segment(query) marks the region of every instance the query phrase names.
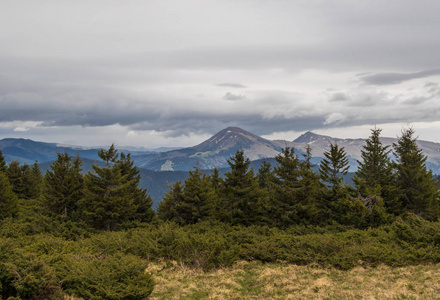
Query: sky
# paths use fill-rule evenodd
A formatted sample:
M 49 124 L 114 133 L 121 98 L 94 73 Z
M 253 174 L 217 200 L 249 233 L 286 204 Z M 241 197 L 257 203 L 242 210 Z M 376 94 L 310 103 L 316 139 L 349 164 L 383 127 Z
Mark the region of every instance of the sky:
M 87 146 L 105 146 L 111 144 L 149 148 L 196 145 L 227 126 L 237 126 L 266 138 L 292 140 L 307 131 L 343 138 L 367 138 L 374 125 L 382 129 L 382 136 L 399 137 L 402 128 L 413 127 L 419 139 L 440 142 L 440 1 L 425 0 L 313 1 L 262 0 L 130 1 L 67 0 L 41 1 L 0 0 L 0 139 L 9 137 Z

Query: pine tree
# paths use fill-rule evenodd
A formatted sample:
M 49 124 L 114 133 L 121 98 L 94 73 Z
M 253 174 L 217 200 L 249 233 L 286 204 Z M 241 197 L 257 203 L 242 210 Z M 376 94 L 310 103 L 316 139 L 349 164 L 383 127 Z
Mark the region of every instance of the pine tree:
M 416 142 L 417 138 L 413 136 L 415 131 L 411 128 L 402 130 L 402 136 L 398 138 L 397 143 L 393 143 L 394 153 L 396 159 L 395 163 L 396 173 L 396 185 L 399 190 L 399 194 L 400 206 L 397 212 L 409 211 L 430 219 L 436 219 L 439 215 L 439 200 L 436 186 L 436 182 L 431 171 L 426 168 L 426 164 L 427 156 L 423 155 L 422 151 L 418 146 Z
M 133 191 L 133 202 L 137 209 L 129 219 L 144 222 L 151 222 L 155 214 L 152 208 L 152 198 L 148 195 L 146 189 L 139 188 L 139 185 L 141 178 L 139 169 L 135 166 L 133 161 L 131 159 L 131 155 L 129 154 L 120 153 L 120 157 L 115 163 L 115 168 L 119 169 L 123 178 L 123 181 L 129 184 L 129 189 Z
M 173 221 L 179 224 L 184 224 L 185 220 L 182 218 L 180 206 L 183 201 L 183 187 L 181 181 L 178 181 L 173 184 L 167 186 L 169 190 L 165 194 L 163 200 L 159 203 L 158 208 L 158 217 L 165 221 Z
M 277 164 L 274 168 L 274 177 L 272 177 L 272 183 L 271 187 L 273 191 L 271 196 L 272 200 L 269 209 L 271 210 L 270 214 L 275 225 L 284 227 L 299 222 L 299 218 L 297 214 L 298 196 L 298 192 L 300 185 L 300 161 L 293 148 L 286 147 L 282 149 L 282 153 L 275 157 Z
M 95 227 L 110 230 L 115 230 L 117 225 L 129 221 L 147 221 L 152 219 L 150 202 L 144 191 L 137 186 L 140 179 L 137 168 L 133 167 L 130 157 L 123 155 L 121 160 L 117 150 L 113 144 L 108 150 L 102 149 L 98 151 L 98 155 L 104 162 L 104 166 L 95 165 L 91 166 L 93 171 L 88 173 L 85 177 L 85 195 L 81 203 L 83 214 L 86 220 Z
M 5 158 L 3 155 L 2 151 L 0 149 L 0 172 L 2 172 L 6 173 L 7 171 L 6 163 Z
M 13 192 L 12 187 L 6 174 L 2 171 L 0 171 L 0 220 L 8 217 L 12 217 L 16 214 L 17 210 L 17 195 Z
M 243 150 L 238 150 L 235 155 L 228 160 L 228 164 L 230 165 L 231 171 L 225 174 L 225 178 L 223 186 L 222 196 L 223 216 L 224 220 L 233 224 L 238 224 L 249 225 L 254 223 L 258 218 L 259 196 L 259 186 L 252 169 L 249 169 L 250 162 L 248 158 L 245 158 Z
M 372 194 L 377 194 L 376 190 L 381 190 L 382 188 L 390 185 L 393 179 L 392 166 L 388 155 L 391 151 L 388 146 L 384 146 L 380 140 L 380 134 L 382 130 L 376 128 L 371 130 L 372 132 L 370 136 L 366 141 L 366 143 L 361 151 L 362 162 L 358 160 L 359 167 L 353 178 L 353 181 L 358 192 L 365 197 Z
M 24 164 L 24 165 L 20 167 L 21 174 L 22 188 L 22 192 L 20 196 L 20 198 L 25 199 L 29 199 L 33 198 L 35 189 L 32 171 L 28 164 Z
M 366 141 L 366 143 L 361 151 L 362 161 L 358 161 L 359 166 L 353 178 L 353 182 L 359 197 L 365 200 L 362 202 L 373 201 L 370 199 L 376 199 L 375 203 L 378 205 L 384 204 L 390 211 L 393 211 L 396 204 L 396 189 L 393 183 L 394 180 L 393 167 L 389 157 L 390 150 L 388 146 L 384 146 L 380 140 L 380 134 L 382 130 L 376 128 L 371 130 L 371 135 Z M 373 206 L 369 205 L 368 204 L 370 212 L 373 208 Z M 378 207 L 376 210 L 380 210 Z
M 82 162 L 78 156 L 74 158 L 67 153 L 57 153 L 57 160 L 50 165 L 50 169 L 46 173 L 44 179 L 43 197 L 46 205 L 51 212 L 57 215 L 61 215 L 65 217 L 73 218 L 77 217 L 79 201 L 84 197 L 84 181 L 81 168 Z M 36 169 L 34 172 L 38 172 Z
M 8 166 L 7 175 L 13 191 L 19 198 L 23 198 L 23 197 L 25 193 L 25 188 L 23 182 L 22 169 L 18 160 L 11 161 Z
M 219 191 L 222 185 L 223 181 L 224 180 L 220 177 L 219 170 L 216 168 L 214 168 L 211 173 L 211 175 L 209 178 L 211 186 L 215 191 Z
M 259 169 L 257 175 L 257 179 L 259 186 L 261 189 L 268 188 L 273 179 L 272 180 L 273 175 L 272 168 L 271 164 L 265 160 L 264 160 Z
M 222 220 L 222 206 L 221 195 L 223 183 L 223 178 L 221 177 L 217 168 L 214 168 L 211 172 L 211 174 L 207 177 L 209 188 L 210 215 L 208 219 L 215 220 Z
M 31 182 L 32 180 L 31 189 L 31 194 L 33 199 L 37 198 L 41 195 L 43 184 L 43 180 L 44 178 L 42 174 L 41 170 L 37 161 L 36 160 L 31 168 Z
M 312 169 L 317 166 L 311 162 L 312 156 L 312 149 L 310 145 L 306 145 L 306 151 L 303 155 L 304 160 L 300 162 L 299 171 L 300 178 L 298 190 L 296 191 L 298 202 L 297 214 L 302 223 L 311 224 L 318 224 L 322 221 L 317 217 L 323 208 L 322 203 L 322 196 L 323 188 L 318 174 Z
M 350 222 L 353 207 L 352 202 L 348 197 L 348 190 L 344 183 L 344 179 L 343 176 L 347 174 L 349 168 L 348 159 L 345 151 L 343 147 L 341 148 L 336 144 L 330 144 L 330 150 L 323 153 L 325 157 L 321 162 L 319 168 L 320 177 L 322 181 L 327 187 L 327 191 L 324 195 L 323 202 L 323 206 L 321 212 L 325 212 L 328 214 L 327 218 L 342 223 L 346 224 Z M 324 218 L 321 214 L 320 219 L 323 220 Z
M 213 189 L 210 184 L 209 177 L 204 174 L 200 168 L 196 167 L 193 170 L 189 171 L 188 176 L 184 183 L 183 196 L 179 208 L 179 212 L 185 224 L 193 224 L 209 218 L 212 213 Z
M 324 158 L 321 162 L 319 169 L 320 176 L 323 182 L 334 192 L 339 191 L 343 186 L 344 180 L 342 176 L 348 174 L 349 164 L 348 159 L 345 152 L 344 147 L 340 148 L 337 144 L 330 144 L 330 151 L 324 152 Z

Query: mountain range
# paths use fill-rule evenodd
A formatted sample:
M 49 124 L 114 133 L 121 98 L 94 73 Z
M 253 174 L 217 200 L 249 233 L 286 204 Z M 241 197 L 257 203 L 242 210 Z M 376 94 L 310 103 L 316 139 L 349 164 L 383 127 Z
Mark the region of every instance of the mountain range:
M 120 150 L 131 153 L 134 164 L 140 168 L 156 171 L 187 171 L 198 165 L 201 169 L 225 168 L 229 166 L 227 162 L 230 157 L 235 154 L 237 150 L 243 150 L 246 156 L 252 161 L 275 157 L 283 147 L 294 147 L 297 154 L 301 157 L 307 145 L 311 145 L 312 149 L 313 161 L 317 164 L 323 157 L 323 153 L 328 150 L 330 143 L 337 143 L 340 147 L 344 147 L 350 162 L 350 171 L 355 171 L 357 167 L 357 160 L 361 160 L 361 151 L 366 140 L 362 138 L 354 139 L 343 139 L 320 135 L 308 131 L 292 141 L 280 140 L 268 140 L 237 127 L 229 127 L 222 130 L 207 140 L 192 147 L 170 150 L 161 148 L 162 152 L 128 147 Z M 87 148 L 79 146 L 70 146 L 53 143 L 37 142 L 32 140 L 7 138 L 0 140 L 0 147 L 7 161 L 18 160 L 24 163 L 32 163 L 36 160 L 41 163 L 48 162 L 55 160 L 58 152 L 66 152 L 72 155 L 78 155 L 83 158 L 95 161 L 100 159 L 97 155 L 98 148 Z M 427 167 L 436 174 L 440 174 L 440 143 L 419 140 L 417 143 L 427 157 Z M 392 145 L 398 139 L 383 137 L 382 141 L 384 145 Z
M 228 127 L 200 144 L 189 148 L 150 150 L 129 147 L 119 150 L 127 153 L 131 153 L 134 164 L 140 168 L 141 180 L 140 185 L 148 190 L 156 205 L 161 199 L 166 189 L 167 184 L 171 184 L 179 180 L 184 180 L 187 176 L 187 172 L 197 165 L 208 173 L 210 169 L 217 167 L 222 175 L 229 169 L 228 159 L 235 154 L 237 150 L 243 150 L 246 157 L 251 160 L 251 167 L 257 170 L 265 159 L 274 166 L 275 162 L 274 158 L 285 147 L 294 147 L 297 154 L 301 159 L 307 145 L 312 147 L 313 163 L 318 164 L 323 158 L 323 153 L 328 150 L 330 143 L 336 143 L 346 151 L 350 165 L 350 172 L 354 172 L 357 168 L 357 160 L 361 160 L 361 151 L 366 139 L 343 139 L 320 135 L 308 131 L 292 141 L 280 140 L 268 140 L 237 127 Z M 26 139 L 16 139 L 9 138 L 0 140 L 0 147 L 7 162 L 17 160 L 23 163 L 32 164 L 37 159 L 43 172 L 49 168 L 52 161 L 57 158 L 57 153 L 66 152 L 73 156 L 78 155 L 83 159 L 83 169 L 85 173 L 91 169 L 91 165 L 100 161 L 97 153 L 99 148 L 91 148 L 33 141 Z M 418 145 L 428 157 L 427 166 L 435 174 L 440 174 L 440 143 L 418 140 Z M 391 146 L 398 139 L 383 137 L 382 144 Z

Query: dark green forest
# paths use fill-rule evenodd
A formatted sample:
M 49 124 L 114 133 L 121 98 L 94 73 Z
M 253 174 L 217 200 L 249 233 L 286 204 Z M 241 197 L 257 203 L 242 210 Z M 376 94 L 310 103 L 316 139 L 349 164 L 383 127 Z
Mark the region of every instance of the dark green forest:
M 427 158 L 418 147 L 413 128 L 405 129 L 392 147 L 384 146 L 380 140 L 381 130 L 374 128 L 366 142 L 351 186 L 344 184 L 343 176 L 348 172 L 348 158 L 344 149 L 332 143 L 318 167 L 312 163 L 311 148 L 306 148 L 303 157 L 298 157 L 293 148 L 285 148 L 275 159 L 275 166 L 265 161 L 258 170 L 252 169 L 242 150 L 229 159 L 230 170 L 222 177 L 216 168 L 209 174 L 197 167 L 190 171 L 186 180 L 171 184 L 155 212 L 148 191 L 139 187 L 140 175 L 129 154 L 120 153 L 113 145 L 98 152 L 101 162 L 92 166 L 92 171 L 83 172 L 81 159 L 62 152 L 43 175 L 37 162 L 31 166 L 14 161 L 7 165 L 0 151 L 0 299 L 62 299 L 63 295 L 72 295 L 86 299 L 146 299 L 151 293 L 155 284 L 152 276 L 144 271 L 149 261 L 173 260 L 206 270 L 228 266 L 239 260 L 281 261 L 298 264 L 315 263 L 349 269 L 359 264 L 399 266 L 440 262 L 440 206 L 437 180 L 425 165 Z

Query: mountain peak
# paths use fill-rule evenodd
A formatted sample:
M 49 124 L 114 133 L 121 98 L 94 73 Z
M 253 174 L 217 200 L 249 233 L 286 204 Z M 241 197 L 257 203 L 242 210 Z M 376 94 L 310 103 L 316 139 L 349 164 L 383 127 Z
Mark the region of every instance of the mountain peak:
M 331 139 L 331 137 L 320 135 L 314 133 L 310 131 L 307 131 L 307 132 L 303 134 L 293 141 L 293 142 L 298 143 L 311 143 L 321 139 L 328 140 L 326 139 Z
M 258 149 L 263 152 L 262 155 L 268 155 L 277 152 L 279 148 L 270 141 L 256 135 L 238 127 L 227 127 L 199 145 L 193 147 L 197 152 L 204 153 L 209 152 L 234 154 L 236 150 L 241 149 L 245 151 L 248 157 L 253 157 L 255 151 L 250 149 Z

